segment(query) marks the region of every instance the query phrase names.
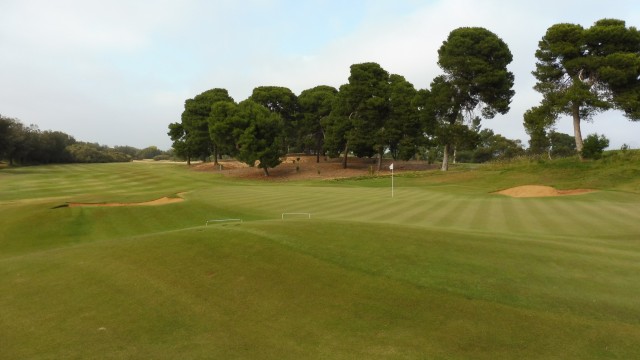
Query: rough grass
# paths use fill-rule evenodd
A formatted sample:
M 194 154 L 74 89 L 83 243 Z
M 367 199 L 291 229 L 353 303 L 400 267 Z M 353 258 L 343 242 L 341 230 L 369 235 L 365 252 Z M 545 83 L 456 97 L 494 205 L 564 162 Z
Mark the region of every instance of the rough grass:
M 273 358 L 485 359 L 506 358 L 639 358 L 640 352 L 640 248 L 638 180 L 624 174 L 638 170 L 638 165 L 605 161 L 588 163 L 527 162 L 458 169 L 450 173 L 407 174 L 396 178 L 396 196 L 391 200 L 388 178 L 290 183 L 233 182 L 209 173 L 192 172 L 179 165 L 139 164 L 77 165 L 6 169 L 0 172 L 0 215 L 3 219 L 0 245 L 0 358 Z M 580 175 L 599 185 L 599 192 L 575 197 L 516 199 L 489 194 L 500 188 L 533 183 L 580 188 Z M 67 202 L 116 202 L 145 201 L 186 191 L 185 202 L 156 207 L 92 208 L 56 207 Z M 280 221 L 281 212 L 312 212 L 312 220 Z M 206 219 L 243 218 L 245 222 L 203 226 Z M 593 176 L 619 174 L 618 180 L 591 180 Z M 574 173 L 578 165 L 589 176 Z

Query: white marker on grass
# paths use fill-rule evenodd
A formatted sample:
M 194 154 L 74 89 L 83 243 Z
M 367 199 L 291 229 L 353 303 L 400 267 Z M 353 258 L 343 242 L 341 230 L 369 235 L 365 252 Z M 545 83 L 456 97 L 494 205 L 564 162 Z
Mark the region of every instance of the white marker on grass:
M 394 165 L 392 162 L 390 166 L 389 167 L 389 168 L 391 171 L 391 189 L 392 199 L 394 196 L 394 180 L 393 173 Z

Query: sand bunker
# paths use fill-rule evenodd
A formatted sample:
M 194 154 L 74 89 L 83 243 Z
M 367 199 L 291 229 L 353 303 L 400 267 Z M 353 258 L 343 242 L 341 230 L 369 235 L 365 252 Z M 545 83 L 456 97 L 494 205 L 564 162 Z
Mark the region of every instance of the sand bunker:
M 180 197 L 174 198 L 165 197 L 147 202 L 129 203 L 69 203 L 68 206 L 71 207 L 112 207 L 135 206 L 157 206 L 170 204 L 184 201 L 184 199 Z
M 526 185 L 524 186 L 520 186 L 496 192 L 496 194 L 500 194 L 509 196 L 514 197 L 545 197 L 556 196 L 577 195 L 589 193 L 596 190 L 584 189 L 562 190 L 558 190 L 554 188 L 549 186 L 533 185 Z

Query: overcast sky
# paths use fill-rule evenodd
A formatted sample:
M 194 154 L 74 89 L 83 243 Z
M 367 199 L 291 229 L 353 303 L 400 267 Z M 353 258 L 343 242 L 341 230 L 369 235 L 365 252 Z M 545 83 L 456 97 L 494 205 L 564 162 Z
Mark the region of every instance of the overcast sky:
M 210 0 L 0 0 L 0 114 L 20 119 L 24 124 L 36 124 L 43 130 L 60 130 L 80 140 L 112 146 L 129 145 L 141 148 L 153 145 L 169 150 L 171 142 L 166 134 L 168 123 L 179 122 L 185 100 L 211 88 L 225 88 L 237 102 L 245 100 L 256 86 L 286 86 L 295 93 L 319 85 L 339 86 L 347 82 L 350 64 L 375 61 L 389 72 L 403 75 L 418 89 L 427 88 L 434 77 L 442 73 L 437 64 L 437 50 L 452 30 L 464 26 L 480 26 L 491 30 L 506 42 L 514 56 L 510 69 L 515 75 L 515 94 L 509 114 L 484 121 L 481 125 L 507 137 L 529 142 L 522 124 L 522 113 L 540 101 L 540 96 L 532 89 L 537 43 L 551 25 L 565 21 L 588 27 L 602 17 L 626 20 L 628 26 L 640 27 L 640 6 L 636 0 L 545 0 L 531 1 L 481 0 Z M 640 123 L 629 122 L 617 111 L 600 114 L 592 123 L 583 124 L 583 136 L 595 132 L 608 136 L 614 149 L 626 144 L 640 149 Z M 562 119 L 557 126 L 558 131 L 572 133 L 570 119 Z

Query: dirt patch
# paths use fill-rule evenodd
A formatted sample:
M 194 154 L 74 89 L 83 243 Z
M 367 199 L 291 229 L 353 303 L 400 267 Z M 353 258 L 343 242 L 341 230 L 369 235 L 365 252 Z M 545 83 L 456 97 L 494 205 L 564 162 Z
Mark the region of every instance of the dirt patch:
M 269 177 L 265 176 L 262 168 L 252 167 L 234 160 L 221 160 L 217 166 L 212 163 L 193 164 L 192 169 L 196 171 L 205 171 L 219 173 L 225 176 L 234 178 L 253 179 L 271 181 L 289 181 L 313 179 L 334 179 L 377 175 L 381 176 L 392 174 L 388 166 L 394 162 L 394 173 L 437 169 L 440 165 L 428 164 L 423 161 L 393 161 L 389 159 L 383 160 L 381 170 L 377 172 L 377 159 L 367 159 L 349 158 L 347 169 L 342 168 L 342 158 L 333 159 L 321 157 L 320 162 L 316 162 L 316 156 L 299 155 L 301 156 L 289 156 L 278 166 L 269 170 Z
M 153 200 L 144 202 L 130 203 L 122 203 L 118 202 L 108 203 L 68 203 L 68 207 L 114 207 L 137 206 L 158 206 L 176 203 L 184 201 L 183 197 L 164 197 L 157 199 Z
M 594 192 L 596 190 L 586 189 L 558 190 L 554 188 L 549 186 L 533 185 L 527 185 L 523 186 L 520 186 L 496 192 L 496 194 L 499 194 L 508 196 L 521 198 L 526 197 L 548 197 L 555 196 L 578 195 Z

